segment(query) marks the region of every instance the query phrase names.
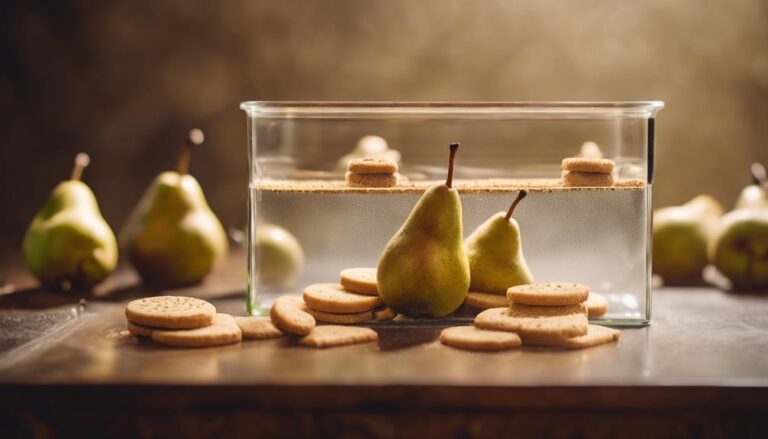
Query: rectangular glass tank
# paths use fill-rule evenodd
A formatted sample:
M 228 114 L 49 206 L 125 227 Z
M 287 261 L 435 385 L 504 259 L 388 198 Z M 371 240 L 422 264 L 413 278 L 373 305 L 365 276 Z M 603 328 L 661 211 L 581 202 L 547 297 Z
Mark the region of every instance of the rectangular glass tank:
M 496 212 L 505 211 L 522 188 L 529 194 L 515 209 L 514 218 L 519 222 L 524 257 L 536 281 L 582 282 L 608 299 L 610 309 L 598 320 L 611 325 L 644 325 L 651 320 L 651 227 L 655 116 L 663 102 L 636 102 L 448 103 L 245 102 L 240 107 L 247 112 L 250 174 L 249 195 L 249 283 L 246 300 L 249 313 L 263 312 L 279 294 L 300 294 L 304 287 L 318 282 L 338 282 L 340 270 L 352 267 L 375 267 L 386 244 L 398 230 L 427 186 L 445 181 L 449 143 L 461 142 L 455 165 L 454 184 L 462 201 L 464 238 Z M 611 186 L 568 187 L 562 180 L 562 159 L 577 156 L 600 156 L 615 161 Z M 383 158 L 400 163 L 397 185 L 385 188 L 351 187 L 345 179 L 349 160 L 364 157 Z M 450 319 L 470 321 L 473 313 L 464 306 Z

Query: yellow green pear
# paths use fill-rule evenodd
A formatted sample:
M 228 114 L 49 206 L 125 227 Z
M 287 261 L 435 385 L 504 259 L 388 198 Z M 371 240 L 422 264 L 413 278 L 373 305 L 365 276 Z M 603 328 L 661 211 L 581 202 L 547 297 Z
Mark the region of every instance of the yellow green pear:
M 261 224 L 256 227 L 254 247 L 260 284 L 265 286 L 280 287 L 286 287 L 290 286 L 302 269 L 304 257 L 302 247 L 294 235 L 284 228 L 274 224 Z
M 125 248 L 129 260 L 145 282 L 173 286 L 199 283 L 223 260 L 228 250 L 227 236 L 220 222 L 210 208 L 201 187 L 195 178 L 187 173 L 192 148 L 202 143 L 204 139 L 202 131 L 195 129 L 190 132 L 180 156 L 176 172 L 170 171 L 161 173 L 150 185 L 131 215 L 121 234 L 121 244 Z
M 71 178 L 57 185 L 47 202 L 34 218 L 27 231 L 23 241 L 23 253 L 26 264 L 31 273 L 46 287 L 59 290 L 86 289 L 102 281 L 116 269 L 118 256 L 115 236 L 101 214 L 94 194 L 86 184 L 81 181 L 82 170 L 89 164 L 89 157 L 82 153 L 77 155 Z
M 450 147 L 449 169 L 446 183 L 433 186 L 427 189 L 415 206 L 405 222 L 388 243 L 379 260 L 377 271 L 377 282 L 380 296 L 386 305 L 400 313 L 415 316 L 443 317 L 455 311 L 463 302 L 469 287 L 470 278 L 469 265 L 463 244 L 462 211 L 459 194 L 452 186 L 454 160 L 459 144 L 454 142 Z
M 753 178 L 753 183 L 742 190 L 739 195 L 734 209 L 751 208 L 768 208 L 768 178 L 765 167 L 759 163 L 752 163 L 751 170 Z
M 523 253 L 519 225 L 512 215 L 516 205 L 527 195 L 526 191 L 520 191 L 506 213 L 502 212 L 497 213 L 482 224 L 468 237 L 465 244 L 470 268 L 470 290 L 505 295 L 508 288 L 516 285 L 533 283 L 534 280 L 526 263 Z
M 768 291 L 768 207 L 761 208 L 745 208 L 732 211 L 723 216 L 719 228 L 710 244 L 710 255 L 713 265 L 730 280 L 734 290 L 761 291 Z

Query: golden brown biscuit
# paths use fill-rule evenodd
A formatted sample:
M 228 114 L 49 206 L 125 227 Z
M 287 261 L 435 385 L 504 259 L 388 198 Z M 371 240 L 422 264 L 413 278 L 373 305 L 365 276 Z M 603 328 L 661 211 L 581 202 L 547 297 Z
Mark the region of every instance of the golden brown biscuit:
M 620 331 L 602 326 L 596 325 L 589 325 L 587 334 L 574 337 L 559 337 L 546 334 L 537 334 L 529 333 L 521 336 L 524 345 L 549 346 L 571 349 L 581 349 L 620 340 Z
M 273 324 L 271 318 L 267 316 L 233 316 L 236 323 L 241 330 L 244 338 L 251 339 L 268 339 L 280 337 L 285 334 Z
M 350 172 L 358 174 L 394 174 L 398 172 L 398 167 L 396 163 L 384 159 L 368 158 L 363 158 L 359 159 L 356 159 L 349 162 L 347 170 Z
M 515 332 L 523 338 L 527 335 L 541 335 L 565 337 L 572 337 L 587 334 L 588 321 L 585 304 L 581 304 L 555 307 L 521 305 L 513 303 L 508 307 L 504 308 L 492 308 L 481 312 L 475 317 L 474 325 L 481 329 Z
M 152 331 L 151 336 L 152 340 L 159 343 L 173 346 L 184 347 L 207 347 L 225 345 L 240 342 L 242 338 L 242 332 L 231 316 L 226 314 L 217 313 L 214 318 L 213 323 L 209 326 L 194 329 L 172 330 L 159 329 Z
M 603 296 L 599 294 L 595 293 L 590 293 L 586 303 L 589 318 L 594 318 L 599 317 L 603 315 L 607 312 L 608 308 L 608 303 L 607 299 Z
M 340 282 L 343 287 L 348 290 L 355 293 L 378 296 L 377 281 L 377 272 L 376 268 L 349 268 L 341 271 L 340 276 Z
M 189 297 L 177 296 L 156 296 L 131 301 L 127 304 L 125 312 L 126 318 L 130 321 L 137 324 L 156 328 L 177 329 L 189 329 L 207 326 L 212 324 L 216 310 L 214 306 L 203 300 Z
M 341 284 L 325 283 L 311 285 L 305 288 L 303 292 L 304 301 L 311 309 L 333 313 L 353 313 L 369 311 L 382 304 L 381 298 L 377 296 L 361 295 L 346 290 Z
M 456 327 L 450 327 L 443 330 L 440 335 L 440 343 L 460 349 L 475 350 L 494 351 L 510 349 L 521 346 L 521 338 L 515 333 L 511 332 L 495 331 L 480 329 L 473 326 L 460 326 Z
M 562 177 L 563 185 L 573 187 L 601 187 L 612 186 L 614 181 L 612 174 L 591 173 L 572 171 L 562 171 Z
M 572 171 L 588 173 L 604 173 L 602 174 L 612 173 L 615 167 L 615 164 L 613 160 L 600 158 L 574 157 L 562 159 L 561 169 L 567 171 Z
M 549 306 L 560 306 L 577 304 L 586 301 L 590 292 L 590 288 L 585 285 L 577 283 L 555 282 L 549 282 L 545 283 L 525 284 L 512 287 L 507 290 L 507 299 L 512 302 L 526 305 Z
M 152 333 L 157 328 L 153 328 L 146 326 L 136 324 L 130 321 L 127 321 L 127 329 L 132 335 L 136 336 L 147 337 L 151 337 Z
M 317 321 L 336 324 L 345 325 L 355 324 L 365 322 L 373 319 L 373 313 L 371 310 L 362 312 L 342 314 L 343 313 L 333 313 L 315 310 L 307 306 L 305 307 L 305 311 L 313 316 Z
M 509 300 L 505 295 L 477 292 L 468 292 L 465 301 L 466 304 L 475 308 L 484 309 L 504 307 L 509 305 Z
M 299 296 L 282 296 L 275 299 L 270 310 L 270 317 L 274 325 L 281 330 L 297 335 L 305 335 L 310 333 L 312 329 L 317 325 L 314 317 L 302 309 L 303 301 Z
M 308 346 L 319 348 L 323 348 L 371 342 L 378 340 L 378 334 L 370 328 L 347 326 L 325 325 L 327 326 L 319 326 L 313 329 L 311 333 L 299 339 L 299 343 Z
M 393 187 L 397 185 L 398 178 L 398 174 L 360 174 L 348 172 L 346 174 L 346 181 L 348 186 L 353 187 L 384 188 Z

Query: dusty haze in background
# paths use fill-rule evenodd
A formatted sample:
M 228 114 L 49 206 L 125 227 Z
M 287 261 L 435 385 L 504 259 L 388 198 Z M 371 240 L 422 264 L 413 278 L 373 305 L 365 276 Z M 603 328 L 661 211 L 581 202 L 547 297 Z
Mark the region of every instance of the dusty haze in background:
M 196 125 L 206 130 L 207 144 L 193 156 L 191 172 L 201 180 L 212 206 L 226 225 L 242 226 L 246 219 L 246 185 L 245 118 L 236 105 L 244 100 L 666 100 L 657 125 L 656 205 L 678 204 L 701 192 L 710 192 L 730 207 L 741 187 L 748 183 L 748 164 L 756 159 L 768 163 L 768 4 L 764 1 L 529 1 L 348 1 L 284 1 L 202 2 L 140 1 L 6 2 L 1 22 L 0 103 L 3 109 L 0 149 L 3 214 L 0 219 L 2 246 L 18 246 L 25 228 L 56 182 L 67 176 L 75 153 L 83 149 L 92 155 L 92 164 L 85 174 L 110 224 L 118 229 L 152 177 L 173 165 L 184 131 Z

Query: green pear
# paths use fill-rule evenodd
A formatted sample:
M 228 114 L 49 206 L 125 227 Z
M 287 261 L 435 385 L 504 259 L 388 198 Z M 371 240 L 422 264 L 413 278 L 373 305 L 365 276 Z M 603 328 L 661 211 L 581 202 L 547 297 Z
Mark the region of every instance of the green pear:
M 302 269 L 304 255 L 302 248 L 298 241 L 288 230 L 273 224 L 260 224 L 256 229 L 254 244 L 259 276 L 259 283 L 266 286 L 289 286 Z
M 519 224 L 512 217 L 513 212 L 518 203 L 527 195 L 526 191 L 520 191 L 518 195 L 506 213 L 500 212 L 494 215 L 478 227 L 467 239 L 465 243 L 469 262 L 471 278 L 470 290 L 504 295 L 510 287 L 522 284 L 529 284 L 534 282 L 523 255 Z
M 132 213 L 121 234 L 121 243 L 127 252 L 128 258 L 145 282 L 173 286 L 188 285 L 198 283 L 222 261 L 228 250 L 227 236 L 220 222 L 208 205 L 202 189 L 196 179 L 187 173 L 192 147 L 204 141 L 202 130 L 192 130 L 181 154 L 176 172 L 170 171 L 161 173 L 151 184 Z
M 37 214 L 30 225 L 23 240 L 23 252 L 26 264 L 31 273 L 39 279 L 42 284 L 49 288 L 63 290 L 89 288 L 103 280 L 115 270 L 118 257 L 115 236 L 101 214 L 94 194 L 86 184 L 81 181 L 82 170 L 89 164 L 89 157 L 82 153 L 77 156 L 71 179 L 60 183 L 53 191 L 48 201 Z
M 749 208 L 768 208 L 768 178 L 766 175 L 766 171 L 763 165 L 759 163 L 753 163 L 751 169 L 754 182 L 742 190 L 737 200 L 735 207 L 736 209 Z
M 469 264 L 463 247 L 462 212 L 459 194 L 452 186 L 454 160 L 459 144 L 454 142 L 451 146 L 447 183 L 429 187 L 414 207 L 406 221 L 391 239 L 385 248 L 378 263 L 377 280 L 380 296 L 386 305 L 402 314 L 442 317 L 454 312 L 464 301 L 470 282 Z
M 661 276 L 668 285 L 677 285 L 696 284 L 701 282 L 703 269 L 708 263 L 707 244 L 717 227 L 718 219 L 723 215 L 723 208 L 714 198 L 708 195 L 699 195 L 683 205 L 664 208 L 655 211 L 653 217 L 653 271 Z
M 732 282 L 734 289 L 741 290 L 768 290 L 768 208 L 745 208 L 732 211 L 722 217 L 719 229 L 710 244 L 710 255 L 713 265 Z

